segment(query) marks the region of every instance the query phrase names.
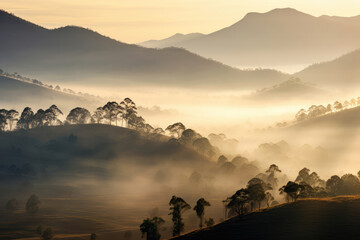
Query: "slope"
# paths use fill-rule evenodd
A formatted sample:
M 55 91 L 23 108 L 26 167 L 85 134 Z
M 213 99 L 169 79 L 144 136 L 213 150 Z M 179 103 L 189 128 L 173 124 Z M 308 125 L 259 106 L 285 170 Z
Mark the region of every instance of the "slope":
M 24 75 L 40 79 L 46 79 L 52 83 L 61 83 L 66 82 L 79 85 L 97 86 L 116 88 L 131 86 L 159 86 L 206 87 L 221 87 L 226 88 L 236 86 L 260 85 L 265 82 L 270 83 L 281 81 L 286 75 L 273 70 L 241 71 L 178 48 L 169 48 L 160 50 L 144 48 L 139 46 L 122 43 L 87 29 L 71 26 L 50 30 L 35 25 L 12 15 L 4 11 L 0 11 L 0 30 L 2 34 L 0 38 L 0 65 L 11 72 L 17 71 Z M 220 84 L 218 79 L 222 80 Z
M 322 199 L 315 199 L 301 200 L 295 203 L 279 205 L 274 207 L 257 212 L 252 213 L 241 218 L 236 217 L 209 228 L 202 230 L 198 230 L 173 239 L 183 240 L 187 240 L 208 239 L 206 240 L 219 239 L 229 240 L 236 239 L 297 239 L 295 240 L 312 239 L 316 240 L 323 239 L 356 239 L 360 233 L 360 229 L 358 228 L 359 220 L 358 216 L 360 213 L 360 199 L 357 195 Z
M 185 48 L 200 55 L 214 59 L 233 66 L 275 66 L 309 64 L 330 59 L 360 47 L 359 41 L 360 39 L 359 22 L 357 17 L 336 19 L 327 17 L 315 17 L 290 8 L 283 9 L 275 9 L 265 13 L 249 13 L 241 20 L 230 26 L 207 35 L 202 36 L 192 39 L 179 42 L 176 46 Z

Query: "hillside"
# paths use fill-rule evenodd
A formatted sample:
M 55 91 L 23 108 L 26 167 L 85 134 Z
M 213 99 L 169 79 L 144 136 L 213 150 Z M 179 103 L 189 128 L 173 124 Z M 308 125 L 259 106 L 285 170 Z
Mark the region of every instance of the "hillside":
M 315 64 L 295 74 L 297 76 L 304 80 L 323 85 L 336 87 L 342 89 L 351 89 L 359 85 L 360 73 L 359 64 L 360 66 L 360 49 L 349 53 L 335 59 L 331 61 Z
M 209 57 L 227 64 L 234 66 L 268 66 L 310 64 L 334 58 L 344 53 L 359 48 L 360 32 L 358 27 L 359 17 L 344 18 L 334 17 L 315 17 L 290 8 L 277 9 L 264 13 L 248 13 L 244 18 L 230 26 L 212 33 L 192 39 L 182 41 L 174 45 L 178 47 L 182 47 L 206 57 Z
M 212 60 L 206 59 L 200 56 L 179 48 L 169 48 L 160 50 L 141 47 L 120 42 L 90 30 L 79 27 L 70 26 L 49 30 L 28 22 L 4 11 L 0 11 L 0 30 L 2 34 L 0 40 L 0 65 L 10 72 L 16 71 L 33 78 L 46 79 L 52 83 L 67 83 L 91 86 L 100 86 L 100 78 L 102 88 L 119 88 L 129 86 L 159 86 L 166 87 L 173 86 L 190 87 L 200 87 L 204 88 L 220 87 L 225 88 L 237 86 L 260 86 L 265 83 L 272 84 L 285 79 L 286 75 L 272 70 L 241 71 Z M 220 84 L 218 79 L 222 80 Z
M 301 240 L 306 239 L 312 239 L 316 240 L 323 239 L 357 239 L 360 233 L 359 225 L 360 203 L 360 198 L 357 196 L 345 196 L 332 198 L 300 200 L 294 203 L 280 205 L 257 212 L 252 213 L 241 218 L 236 217 L 209 228 L 202 230 L 198 230 L 173 239 L 180 240 L 198 240 L 202 239 L 211 240 L 225 239 L 223 240 L 254 239 L 297 239 Z
M 301 101 L 302 102 L 307 99 L 313 99 L 311 100 L 323 98 L 327 91 L 325 91 L 312 84 L 304 82 L 299 79 L 292 79 L 273 86 L 269 88 L 265 88 L 258 91 L 244 98 L 251 101 L 262 102 L 267 102 L 273 104 L 275 100 L 287 104 L 291 101 L 297 102 Z
M 57 104 L 65 113 L 71 110 L 70 108 L 76 105 L 90 108 L 94 108 L 98 105 L 99 99 L 92 97 L 79 96 L 58 91 L 41 86 L 18 80 L 13 78 L 0 75 L 0 96 L 1 108 L 17 108 L 21 110 L 27 106 L 31 106 L 35 109 L 40 108 L 47 108 L 53 104 Z
M 205 35 L 200 33 L 196 33 L 184 34 L 178 33 L 170 37 L 160 40 L 151 40 L 139 43 L 138 45 L 145 47 L 154 48 L 160 48 L 176 46 L 176 44 L 180 43 L 180 42 L 196 38 Z

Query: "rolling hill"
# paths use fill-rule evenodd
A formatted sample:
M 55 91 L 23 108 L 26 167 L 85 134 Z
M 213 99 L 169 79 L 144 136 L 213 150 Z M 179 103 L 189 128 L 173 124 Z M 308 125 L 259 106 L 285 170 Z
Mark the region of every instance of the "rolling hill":
M 59 108 L 63 110 L 65 114 L 73 108 L 77 106 L 87 107 L 91 109 L 97 107 L 100 103 L 100 98 L 75 95 L 62 92 L 58 91 L 42 86 L 41 86 L 2 75 L 0 75 L 0 96 L 1 108 L 7 108 L 5 109 L 15 108 L 21 110 L 28 106 L 34 109 L 42 108 L 46 109 L 53 104 L 56 104 Z
M 113 89 L 129 86 L 160 86 L 167 87 L 172 86 L 209 88 L 216 87 L 227 88 L 231 87 L 260 86 L 265 83 L 272 84 L 286 79 L 286 75 L 276 71 L 270 70 L 242 71 L 202 57 L 185 50 L 177 48 L 168 48 L 159 50 L 146 48 L 135 45 L 126 44 L 101 35 L 93 31 L 79 27 L 71 26 L 50 30 L 26 21 L 4 11 L 0 11 L 0 30 L 1 34 L 0 41 L 0 65 L 11 72 L 17 71 L 23 75 L 39 79 L 46 79 L 51 83 L 68 83 L 80 85 L 109 87 Z
M 331 17 L 327 16 L 315 17 L 290 8 L 277 9 L 264 13 L 248 13 L 244 18 L 230 26 L 212 33 L 194 38 L 175 43 L 174 46 L 179 47 L 183 47 L 188 50 L 233 66 L 266 66 L 310 64 L 323 61 L 334 58 L 346 52 L 349 52 L 360 47 L 359 16 L 353 17 Z M 167 41 L 163 41 L 164 46 L 169 46 Z M 157 41 L 158 48 L 161 41 Z
M 331 198 L 300 200 L 294 203 L 280 205 L 249 214 L 242 217 L 235 217 L 209 228 L 188 233 L 172 239 L 181 240 L 201 240 L 199 239 L 216 240 L 220 239 L 227 240 L 250 239 L 289 239 L 300 240 L 307 239 L 311 240 L 328 239 L 357 239 L 360 233 L 358 216 L 360 213 L 360 199 L 357 195 Z
M 334 59 L 334 60 L 312 65 L 305 69 L 295 74 L 294 75 L 304 80 L 323 85 L 330 86 L 342 89 L 352 89 L 360 84 L 360 67 L 360 49 L 359 49 Z
M 177 44 L 183 41 L 194 39 L 198 37 L 205 35 L 200 33 L 196 33 L 184 34 L 178 33 L 170 37 L 160 40 L 151 40 L 139 43 L 138 45 L 145 47 L 152 48 L 160 48 L 176 46 L 176 44 Z

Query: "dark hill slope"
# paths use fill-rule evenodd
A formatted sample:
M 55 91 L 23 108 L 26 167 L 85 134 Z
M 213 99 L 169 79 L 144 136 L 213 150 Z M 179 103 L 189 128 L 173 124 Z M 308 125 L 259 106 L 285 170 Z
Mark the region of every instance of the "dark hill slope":
M 326 199 L 317 199 L 301 200 L 294 203 L 281 205 L 250 214 L 241 218 L 236 217 L 209 228 L 192 232 L 173 239 L 180 240 L 216 240 L 261 239 L 271 239 L 284 240 L 292 239 L 297 240 L 344 239 L 358 239 L 360 232 L 359 224 L 360 224 L 360 197 L 337 197 Z
M 22 74 L 40 79 L 46 79 L 54 83 L 70 82 L 74 84 L 83 84 L 106 87 L 121 87 L 140 84 L 168 86 L 181 86 L 186 87 L 190 86 L 215 87 L 244 86 L 253 85 L 258 86 L 266 83 L 271 84 L 285 79 L 286 75 L 272 70 L 242 71 L 202 57 L 183 49 L 175 48 L 170 48 L 158 50 L 146 48 L 117 41 L 88 29 L 71 26 L 51 30 L 43 28 L 28 22 L 4 11 L 0 11 L 0 53 L 0 65 L 10 72 L 16 71 Z
M 63 110 L 64 114 L 67 114 L 70 109 L 78 106 L 94 108 L 97 106 L 99 99 L 92 97 L 86 97 L 78 96 L 57 91 L 48 88 L 33 84 L 8 77 L 2 76 L 0 74 L 0 101 L 1 105 L 0 108 L 15 108 L 19 110 L 27 106 L 31 107 L 36 111 L 37 108 L 47 108 L 53 104 L 56 104 L 59 108 Z

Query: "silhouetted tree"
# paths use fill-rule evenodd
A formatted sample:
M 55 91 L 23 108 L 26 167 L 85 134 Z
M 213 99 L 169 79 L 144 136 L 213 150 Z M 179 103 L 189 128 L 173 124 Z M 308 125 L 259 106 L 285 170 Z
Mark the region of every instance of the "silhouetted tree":
M 147 218 L 147 220 L 146 218 L 140 226 L 140 230 L 143 238 L 146 233 L 146 239 L 149 240 L 159 240 L 161 236 L 159 232 L 159 228 L 165 221 L 160 217 L 155 217 L 151 219 Z
M 155 128 L 153 132 L 156 134 L 163 134 L 166 132 L 161 128 Z
M 277 165 L 276 164 L 272 164 L 272 166 L 271 164 L 268 170 L 266 170 L 266 173 L 270 173 L 269 174 L 267 178 L 267 181 L 271 184 L 272 188 L 276 189 L 277 187 L 277 183 L 278 181 L 276 177 L 276 173 L 281 172 L 281 171 Z
M 52 228 L 46 228 L 43 232 L 41 236 L 42 238 L 42 240 L 52 240 L 54 238 L 54 234 Z
M 341 194 L 347 195 L 350 194 L 359 194 L 360 192 L 360 182 L 358 178 L 354 175 L 350 174 L 346 174 L 341 177 L 342 182 L 343 182 L 341 190 Z
M 92 117 L 98 125 L 100 123 L 103 118 L 104 120 L 104 113 L 105 113 L 103 108 L 102 107 L 98 107 L 95 111 Z
M 7 202 L 5 207 L 7 212 L 13 213 L 14 212 L 18 209 L 19 205 L 17 200 L 15 199 L 16 198 L 12 199 Z
M 195 139 L 201 138 L 201 135 L 195 132 L 195 131 L 191 129 L 187 129 L 183 131 L 179 140 L 182 144 L 188 145 L 192 145 Z
M 32 124 L 31 122 L 32 127 L 40 127 L 45 125 L 45 111 L 43 109 L 39 109 L 34 116 L 33 119 Z
M 145 125 L 145 121 L 141 116 L 137 116 L 136 113 L 132 113 L 134 114 L 131 114 L 127 120 L 127 123 L 128 127 L 138 130 L 143 130 L 143 129 Z
M 130 118 L 133 114 L 137 115 L 137 108 L 135 102 L 134 102 L 129 98 L 125 98 L 120 104 L 121 108 L 123 109 L 122 114 L 122 118 L 125 122 L 126 126 L 124 127 L 128 127 L 129 120 Z
M 39 206 L 41 202 L 40 201 L 37 195 L 33 194 L 34 195 L 31 195 L 26 204 L 26 211 L 29 213 L 34 214 L 39 210 Z
M 23 111 L 18 122 L 17 121 L 18 128 L 29 129 L 31 128 L 31 125 L 33 121 L 34 115 L 34 113 L 30 107 L 26 107 Z
M 333 108 L 338 111 L 342 110 L 343 109 L 343 105 L 339 102 L 337 101 L 333 104 Z
M 53 126 L 54 125 L 60 125 L 61 123 L 61 122 L 58 118 L 58 116 L 63 114 L 61 110 L 55 105 L 51 105 L 46 111 L 45 109 L 45 116 L 44 116 L 46 124 L 47 125 Z
M 6 126 L 7 122 L 5 116 L 4 116 L 0 114 L 0 131 L 5 131 Z
M 268 207 L 270 207 L 271 204 L 274 200 L 274 198 L 270 192 L 266 192 L 265 197 L 264 199 L 267 206 Z
M 66 119 L 70 124 L 86 124 L 91 122 L 91 116 L 90 112 L 86 109 L 84 108 L 78 107 L 71 110 Z
M 175 137 L 180 138 L 180 135 L 181 137 L 183 130 L 184 132 L 186 128 L 185 127 L 181 122 L 178 122 L 168 126 L 165 130 L 166 131 L 168 131 L 172 137 Z
M 287 201 L 294 200 L 292 201 L 296 201 L 300 194 L 303 187 L 296 183 L 291 181 L 289 181 L 286 185 L 279 189 L 281 195 L 285 193 L 287 197 Z
M 219 156 L 217 163 L 219 165 L 221 165 L 225 163 L 225 161 L 226 163 L 228 159 L 223 155 Z
M 214 219 L 212 218 L 207 219 L 209 220 L 205 220 L 205 223 L 207 227 L 210 227 L 214 225 L 215 223 Z
M 241 215 L 245 214 L 246 209 L 246 205 L 249 203 L 250 199 L 249 193 L 248 189 L 245 189 L 243 188 L 239 190 L 234 194 L 230 197 L 225 200 L 226 204 L 227 202 L 226 208 L 230 209 L 229 214 L 230 216 L 234 214 Z
M 109 122 L 109 124 L 110 126 L 115 119 L 117 122 L 117 116 L 119 113 L 119 104 L 115 102 L 109 102 L 103 106 L 102 109 L 103 109 L 105 114 L 104 113 L 104 118 L 108 120 Z
M 174 196 L 173 195 L 169 203 L 170 207 L 170 211 L 169 215 L 172 215 L 173 227 L 173 236 L 175 236 L 180 235 L 180 234 L 184 229 L 184 224 L 182 220 L 182 213 L 191 208 L 189 204 L 185 202 L 182 198 Z
M 331 195 L 335 196 L 340 194 L 341 193 L 341 189 L 343 185 L 343 181 L 339 176 L 335 175 L 333 176 L 331 176 L 331 178 L 327 180 L 326 185 L 326 189 L 329 191 L 330 195 Z
M 213 147 L 210 143 L 208 139 L 203 137 L 196 139 L 193 143 L 193 147 L 199 152 L 204 155 L 211 158 L 211 157 L 215 155 L 215 151 Z
M 210 206 L 211 206 L 210 203 L 203 198 L 200 198 L 197 202 L 195 208 L 194 206 L 194 210 L 195 210 L 198 217 L 199 217 L 200 221 L 199 227 L 202 228 L 203 226 L 203 220 L 205 212 L 205 207 Z
M 254 203 L 258 203 L 258 206 L 259 210 L 261 206 L 261 202 L 265 200 L 265 191 L 268 190 L 272 189 L 270 185 L 265 183 L 265 182 L 258 178 L 252 178 L 248 183 L 247 189 L 249 193 L 249 199 L 253 201 Z

